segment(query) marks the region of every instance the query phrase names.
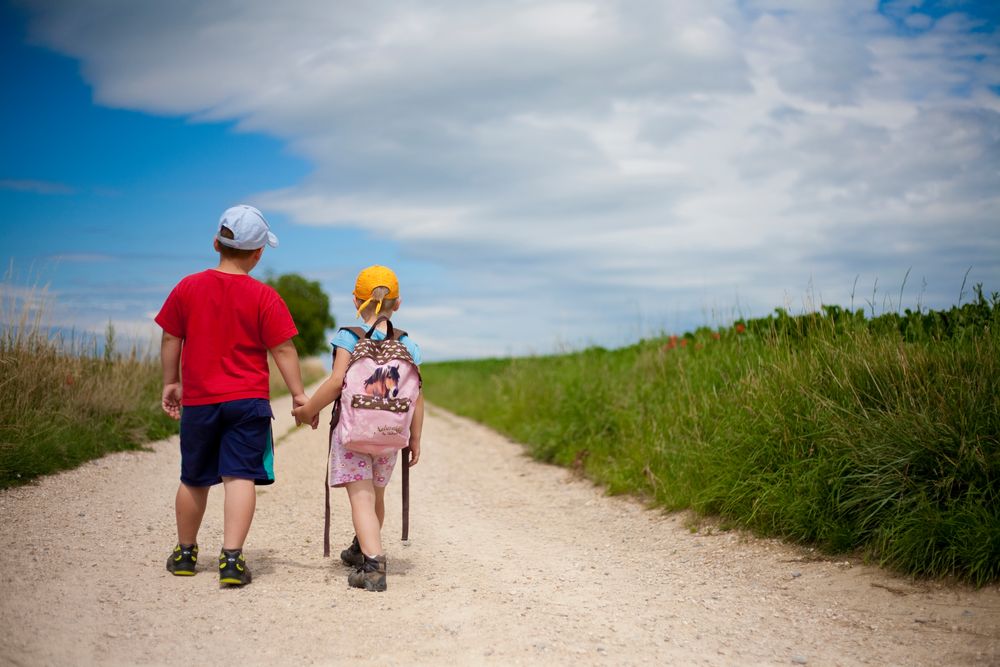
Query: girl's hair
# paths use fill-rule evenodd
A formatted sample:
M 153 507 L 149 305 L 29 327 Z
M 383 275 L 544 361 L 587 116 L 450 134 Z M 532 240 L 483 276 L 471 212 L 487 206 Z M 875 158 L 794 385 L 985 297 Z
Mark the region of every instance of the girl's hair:
M 373 289 L 370 297 L 371 299 L 365 306 L 360 309 L 359 313 L 363 319 L 367 320 L 376 315 L 376 309 L 379 316 L 384 315 L 390 318 L 399 298 L 386 298 L 390 291 L 387 287 L 380 286 Z M 379 303 L 381 303 L 381 307 L 379 309 Z

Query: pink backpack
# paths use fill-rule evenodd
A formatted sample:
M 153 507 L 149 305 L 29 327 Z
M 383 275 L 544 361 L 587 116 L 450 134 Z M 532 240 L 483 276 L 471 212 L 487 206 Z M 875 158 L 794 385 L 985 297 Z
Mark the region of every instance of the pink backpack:
M 401 458 L 402 506 L 402 540 L 408 540 L 409 490 L 409 468 L 410 452 L 408 445 L 414 404 L 419 394 L 422 383 L 420 373 L 409 352 L 399 339 L 406 335 L 405 331 L 395 329 L 388 318 L 382 316 L 368 330 L 358 327 L 343 327 L 359 338 L 351 357 L 340 398 L 335 401 L 331 421 L 330 444 L 335 433 L 348 450 L 375 455 L 404 450 Z M 324 556 L 330 556 L 329 528 L 330 524 L 329 483 L 329 457 L 324 477 L 326 503 L 324 534 Z M 378 340 L 371 338 L 381 320 L 387 323 L 386 339 Z
M 408 446 L 413 413 L 412 408 L 420 393 L 421 377 L 418 369 L 405 345 L 398 340 L 406 333 L 395 329 L 388 318 L 381 318 L 366 332 L 360 329 L 348 328 L 359 337 L 348 366 L 340 399 L 341 413 L 336 432 L 340 440 L 348 450 L 374 455 L 391 454 Z M 386 339 L 377 341 L 371 337 L 379 321 L 383 320 L 387 323 Z

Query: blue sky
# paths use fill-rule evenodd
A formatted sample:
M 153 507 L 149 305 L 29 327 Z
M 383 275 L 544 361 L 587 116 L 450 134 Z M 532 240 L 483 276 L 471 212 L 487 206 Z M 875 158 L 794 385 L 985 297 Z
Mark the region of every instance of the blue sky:
M 340 323 L 352 324 L 349 293 L 357 269 L 378 262 L 398 269 L 405 298 L 399 321 L 422 341 L 430 359 L 544 352 L 594 343 L 615 346 L 654 332 L 724 324 L 738 314 L 760 315 L 779 305 L 798 311 L 818 302 L 895 307 L 906 271 L 903 305 L 948 306 L 957 301 L 963 276 L 1000 290 L 1000 9 L 992 2 L 782 2 L 777 0 L 640 2 L 428 3 L 367 2 L 335 8 L 324 2 L 158 3 L 25 1 L 0 6 L 0 69 L 7 102 L 0 110 L 0 202 L 8 292 L 47 284 L 52 325 L 100 332 L 109 320 L 128 336 L 154 334 L 151 318 L 175 281 L 214 262 L 211 240 L 220 211 L 238 201 L 261 207 L 281 241 L 257 271 L 298 272 L 323 283 Z

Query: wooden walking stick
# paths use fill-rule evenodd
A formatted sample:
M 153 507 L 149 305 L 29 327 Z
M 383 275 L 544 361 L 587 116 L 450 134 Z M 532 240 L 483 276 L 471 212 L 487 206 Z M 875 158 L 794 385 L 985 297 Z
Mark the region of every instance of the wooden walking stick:
M 404 541 L 408 540 L 409 501 L 409 472 L 411 453 L 410 447 L 407 447 L 402 450 L 403 454 L 402 459 L 403 466 L 402 471 L 402 539 Z
M 340 413 L 340 398 L 334 401 L 332 412 L 328 442 L 328 455 L 324 472 L 325 504 L 324 535 L 323 547 L 324 551 L 324 557 L 329 557 L 330 553 L 330 523 L 331 519 L 330 504 L 330 483 L 329 479 L 330 461 L 332 446 L 333 433 L 339 421 Z

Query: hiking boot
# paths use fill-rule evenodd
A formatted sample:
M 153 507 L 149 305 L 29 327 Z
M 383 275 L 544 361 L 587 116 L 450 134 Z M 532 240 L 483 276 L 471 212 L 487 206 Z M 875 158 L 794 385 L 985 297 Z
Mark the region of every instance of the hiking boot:
M 348 576 L 348 582 L 351 587 L 363 588 L 368 591 L 379 592 L 387 590 L 386 575 L 387 558 L 384 556 L 371 557 L 363 554 L 364 561 L 362 565 L 353 573 Z
M 241 550 L 227 550 L 223 549 L 219 557 L 219 567 L 220 585 L 241 586 L 250 583 L 252 579 L 250 571 L 246 564 L 244 556 Z
M 176 576 L 193 576 L 196 572 L 196 566 L 198 553 L 198 549 L 197 545 L 185 545 L 177 544 L 174 549 L 166 564 L 166 569 Z
M 355 535 L 351 544 L 349 547 L 341 552 L 340 557 L 344 564 L 357 568 L 362 566 L 364 562 L 364 557 L 357 536 Z

